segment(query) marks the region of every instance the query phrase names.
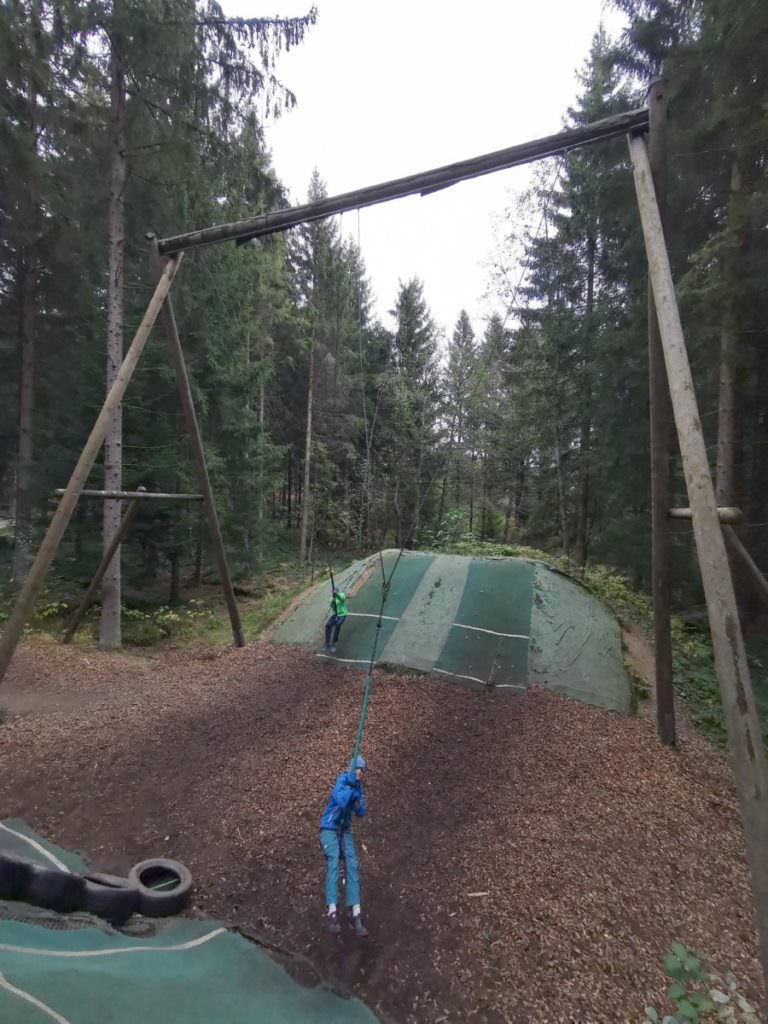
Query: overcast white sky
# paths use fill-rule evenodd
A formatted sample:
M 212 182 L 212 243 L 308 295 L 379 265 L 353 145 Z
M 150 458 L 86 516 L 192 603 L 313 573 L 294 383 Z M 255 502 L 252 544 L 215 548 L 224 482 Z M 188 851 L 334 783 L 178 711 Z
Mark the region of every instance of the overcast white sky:
M 305 202 L 310 175 L 316 165 L 332 195 L 503 148 L 557 131 L 579 88 L 574 74 L 582 65 L 601 20 L 613 35 L 621 28 L 621 17 L 602 0 L 477 0 L 463 5 L 440 0 L 317 0 L 318 20 L 301 45 L 281 58 L 277 73 L 297 96 L 299 107 L 265 128 L 277 173 L 290 190 L 293 202 Z M 486 281 L 483 265 L 493 246 L 493 219 L 507 206 L 509 189 L 523 190 L 531 175 L 530 166 L 498 172 L 423 198 L 406 198 L 359 212 L 360 242 L 381 317 L 388 323 L 399 280 L 419 276 L 425 283 L 425 296 L 437 322 L 451 332 L 461 307 L 468 309 L 479 331 L 490 308 L 482 299 Z M 269 11 L 246 0 L 223 0 L 227 14 L 303 14 L 312 3 L 277 1 Z M 341 218 L 342 231 L 358 238 L 358 212 L 349 212 Z

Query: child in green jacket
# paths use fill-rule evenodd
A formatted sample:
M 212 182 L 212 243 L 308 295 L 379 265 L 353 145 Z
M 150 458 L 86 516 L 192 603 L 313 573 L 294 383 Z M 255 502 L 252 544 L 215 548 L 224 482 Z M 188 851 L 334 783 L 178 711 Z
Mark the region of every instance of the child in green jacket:
M 332 592 L 331 607 L 331 614 L 325 625 L 325 653 L 335 653 L 340 630 L 348 614 L 345 593 L 334 586 Z

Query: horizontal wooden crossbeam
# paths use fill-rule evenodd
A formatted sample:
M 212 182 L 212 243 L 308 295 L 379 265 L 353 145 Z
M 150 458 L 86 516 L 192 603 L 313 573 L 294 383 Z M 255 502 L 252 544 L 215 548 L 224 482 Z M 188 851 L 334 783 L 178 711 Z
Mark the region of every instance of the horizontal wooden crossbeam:
M 148 492 L 143 490 L 131 491 L 118 491 L 85 489 L 81 491 L 81 496 L 110 500 L 135 499 L 180 500 L 187 501 L 203 501 L 203 495 L 190 493 L 178 493 Z M 58 495 L 63 495 L 65 490 L 60 488 L 54 492 Z
M 719 518 L 721 523 L 730 524 L 739 524 L 743 522 L 745 518 L 743 511 L 736 507 L 718 507 Z M 692 512 L 691 508 L 685 507 L 669 509 L 669 517 L 673 519 L 686 520 L 692 520 Z
M 569 151 L 574 148 L 599 142 L 648 127 L 649 110 L 642 108 L 611 116 L 602 120 L 470 159 L 314 202 L 261 215 L 242 221 L 218 225 L 160 240 L 157 244 L 160 254 L 170 254 L 198 247 L 230 240 L 245 241 L 283 231 L 300 224 L 415 194 L 425 195 L 473 178 Z

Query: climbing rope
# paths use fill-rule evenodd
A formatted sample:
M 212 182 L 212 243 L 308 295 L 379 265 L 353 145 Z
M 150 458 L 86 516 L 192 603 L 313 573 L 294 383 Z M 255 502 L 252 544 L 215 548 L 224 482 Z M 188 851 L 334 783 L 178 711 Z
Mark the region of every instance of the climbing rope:
M 365 677 L 363 694 L 353 753 L 350 764 L 354 765 L 360 750 L 372 685 L 372 678 L 386 603 L 389 596 L 392 581 L 408 544 L 410 542 L 424 504 L 438 475 L 442 471 L 447 455 L 438 464 L 423 492 L 414 514 L 413 521 L 400 549 L 391 571 L 387 577 L 385 568 L 382 548 L 378 551 L 382 578 L 380 605 L 368 668 Z
M 413 521 L 388 577 L 384 566 L 383 551 L 379 549 L 379 561 L 382 577 L 382 589 L 381 600 L 368 668 L 365 676 L 363 693 L 351 764 L 354 765 L 359 754 L 366 720 L 372 685 L 372 677 L 380 636 L 385 608 L 393 578 L 419 519 L 422 507 L 433 486 L 438 474 L 443 469 L 443 463 L 447 463 L 448 453 L 444 451 L 443 459 L 439 460 L 428 486 L 424 489 L 415 511 Z M 362 323 L 362 311 L 358 295 L 358 341 L 361 372 L 361 383 L 363 414 L 365 429 L 367 452 L 370 447 L 369 428 L 363 376 Z M 546 217 L 546 209 L 535 232 L 534 242 L 528 253 L 505 317 L 505 323 L 514 309 L 528 266 L 531 252 L 537 242 Z M 553 188 L 559 183 L 563 162 L 558 161 L 554 177 Z M 360 254 L 360 212 L 358 208 L 358 251 Z M 481 381 L 476 379 L 473 391 L 481 385 Z M 484 373 L 477 377 L 485 377 Z

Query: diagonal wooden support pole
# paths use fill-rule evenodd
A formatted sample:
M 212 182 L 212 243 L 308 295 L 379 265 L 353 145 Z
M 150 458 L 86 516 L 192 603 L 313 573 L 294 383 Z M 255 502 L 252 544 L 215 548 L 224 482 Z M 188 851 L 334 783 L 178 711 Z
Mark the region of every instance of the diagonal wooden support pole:
M 199 488 L 202 493 L 215 558 L 231 623 L 234 645 L 238 647 L 246 646 L 238 607 L 228 567 L 225 550 L 207 467 L 204 450 L 182 348 L 169 294 L 162 309 L 161 317 L 168 339 L 172 361 L 175 371 Z
M 732 558 L 739 564 L 749 580 L 755 593 L 768 610 L 768 581 L 758 567 L 732 527 L 730 525 L 722 527 L 727 548 Z
M 180 262 L 180 255 L 166 261 L 154 293 L 93 428 L 53 517 L 28 575 L 0 638 L 0 683 L 3 678 L 69 522 L 86 480 L 105 438 L 110 422 L 124 395 L 162 305 L 168 295 Z
M 733 769 L 740 806 L 752 883 L 764 978 L 768 989 L 768 763 L 755 705 L 730 568 L 726 552 L 699 413 L 645 141 L 641 136 L 630 137 L 629 145 L 641 219 L 673 407 L 706 602 Z
M 61 644 L 70 644 L 83 618 L 94 599 L 103 577 L 119 549 L 133 522 L 140 506 L 139 498 L 131 500 L 107 549 L 104 553 L 95 573 L 80 603 L 71 616 L 61 637 Z

